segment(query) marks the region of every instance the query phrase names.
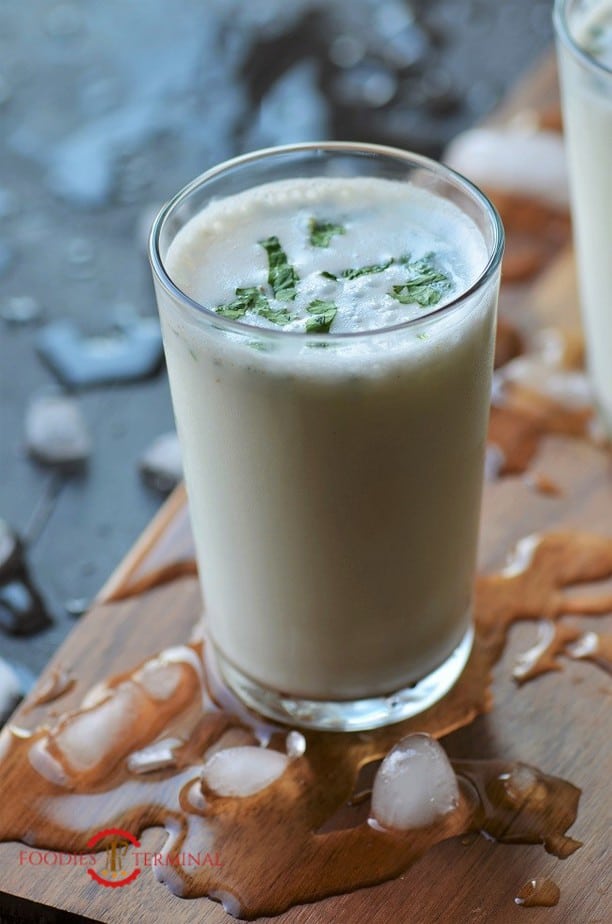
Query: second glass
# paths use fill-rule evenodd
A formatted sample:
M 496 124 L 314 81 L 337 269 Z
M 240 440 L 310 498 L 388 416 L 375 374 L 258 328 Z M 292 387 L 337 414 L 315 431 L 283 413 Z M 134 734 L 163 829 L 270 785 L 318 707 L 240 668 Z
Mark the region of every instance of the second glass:
M 222 675 L 243 700 L 266 715 L 294 724 L 338 730 L 374 728 L 422 711 L 446 693 L 462 672 L 472 645 L 471 595 L 475 568 L 503 233 L 495 210 L 476 188 L 449 170 L 421 157 L 378 146 L 326 143 L 274 149 L 238 158 L 206 173 L 178 194 L 161 212 L 153 227 L 150 252 L 206 609 L 208 631 Z M 476 244 L 481 257 L 475 276 L 441 308 L 423 308 L 419 317 L 380 329 L 332 332 L 324 318 L 317 332 L 249 324 L 238 304 L 251 289 L 237 289 L 237 307 L 221 312 L 180 285 L 170 255 L 193 240 L 193 219 L 201 222 L 211 204 L 238 202 L 241 193 L 279 180 L 301 184 L 310 177 L 352 182 L 356 176 L 407 184 L 426 198 L 441 229 L 449 208 L 465 217 L 467 233 L 450 242 L 460 263 Z M 202 260 L 210 267 L 211 252 L 230 255 L 241 242 L 214 208 L 202 244 Z M 183 263 L 198 275 L 198 260 L 191 250 Z M 248 250 L 243 258 L 246 287 L 250 272 Z M 347 210 L 368 207 L 347 197 Z M 305 196 L 316 214 L 316 194 Z M 214 264 L 222 276 L 226 270 L 222 258 Z
M 555 23 L 560 71 L 566 144 L 568 153 L 572 208 L 582 314 L 586 338 L 587 360 L 597 406 L 608 433 L 612 435 L 612 110 L 612 0 L 557 0 L 555 7 Z

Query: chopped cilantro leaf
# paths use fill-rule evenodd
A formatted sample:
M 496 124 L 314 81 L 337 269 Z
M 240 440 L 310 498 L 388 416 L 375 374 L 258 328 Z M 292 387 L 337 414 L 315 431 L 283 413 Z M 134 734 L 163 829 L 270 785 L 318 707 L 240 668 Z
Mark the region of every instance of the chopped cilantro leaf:
M 259 242 L 266 251 L 268 259 L 268 281 L 276 298 L 282 301 L 293 301 L 296 296 L 296 286 L 300 278 L 295 269 L 289 264 L 287 256 L 282 247 L 277 236 L 272 236 Z
M 325 221 L 320 221 L 311 217 L 309 224 L 309 241 L 312 246 L 322 248 L 327 248 L 335 235 L 345 234 L 346 230 L 344 226 Z
M 308 320 L 306 324 L 306 331 L 312 333 L 328 333 L 337 313 L 337 306 L 332 302 L 317 299 L 313 301 L 307 306 L 307 310 L 313 317 Z
M 391 258 L 384 263 L 378 264 L 368 265 L 358 268 L 352 268 L 344 270 L 339 274 L 341 278 L 349 280 L 355 279 L 364 275 L 375 274 L 383 272 L 391 266 L 394 262 L 393 258 Z
M 410 263 L 405 263 L 409 273 L 409 277 L 405 283 L 393 286 L 390 295 L 402 304 L 416 304 L 422 307 L 430 307 L 436 305 L 451 288 L 451 282 L 447 275 L 438 271 L 426 258 Z
M 275 309 L 268 305 L 258 308 L 257 314 L 262 317 L 277 325 L 282 326 L 291 322 L 293 319 L 288 310 L 284 308 Z
M 223 317 L 234 320 L 243 318 L 247 311 L 258 311 L 269 308 L 269 304 L 268 300 L 258 287 L 249 287 L 247 288 L 239 288 L 235 289 L 236 299 L 225 305 L 221 305 L 216 307 L 215 311 Z

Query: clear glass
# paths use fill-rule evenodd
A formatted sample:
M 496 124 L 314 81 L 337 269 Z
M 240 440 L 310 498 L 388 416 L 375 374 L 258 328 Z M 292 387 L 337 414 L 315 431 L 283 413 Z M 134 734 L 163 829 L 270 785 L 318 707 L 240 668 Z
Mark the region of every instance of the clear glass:
M 450 690 L 466 664 L 472 645 L 471 596 L 475 566 L 503 233 L 496 211 L 479 190 L 453 172 L 425 158 L 381 146 L 329 142 L 271 149 L 228 161 L 197 179 L 162 209 L 153 226 L 150 250 L 176 421 L 183 452 L 190 511 L 205 599 L 207 630 L 219 669 L 228 684 L 250 707 L 278 720 L 307 727 L 341 730 L 367 729 L 395 722 L 424 710 Z M 164 266 L 168 249 L 180 229 L 210 202 L 277 179 L 370 176 L 410 182 L 452 202 L 470 217 L 487 250 L 481 273 L 467 292 L 417 320 L 374 331 L 316 335 L 256 327 L 222 317 L 179 290 Z
M 608 12 L 612 30 L 612 0 L 557 0 L 554 13 L 566 142 L 568 154 L 572 213 L 583 323 L 586 337 L 587 359 L 596 402 L 605 427 L 612 435 L 612 257 L 612 69 L 589 54 L 589 37 L 597 34 L 598 11 Z

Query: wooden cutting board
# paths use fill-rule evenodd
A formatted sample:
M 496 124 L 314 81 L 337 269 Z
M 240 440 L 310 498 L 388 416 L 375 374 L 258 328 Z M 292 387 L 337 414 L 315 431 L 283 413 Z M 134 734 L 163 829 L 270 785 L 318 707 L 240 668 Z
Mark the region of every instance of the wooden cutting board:
M 535 627 L 523 624 L 512 629 L 509 645 L 494 672 L 492 711 L 443 741 L 451 757 L 493 757 L 525 761 L 573 782 L 583 790 L 577 820 L 570 833 L 585 845 L 565 861 L 557 860 L 537 846 L 495 844 L 480 837 L 463 844 L 458 838 L 435 846 L 413 868 L 392 882 L 291 909 L 276 919 L 282 924 L 405 922 L 409 924 L 517 924 L 528 920 L 537 924 L 601 924 L 612 919 L 612 902 L 605 856 L 609 819 L 610 740 L 609 709 L 611 687 L 608 675 L 592 664 L 566 660 L 561 672 L 549 673 L 519 688 L 510 676 L 516 659 L 535 639 Z M 198 580 L 188 574 L 150 592 L 118 602 L 108 602 L 151 570 L 192 556 L 192 544 L 183 488 L 177 489 L 47 667 L 43 679 L 59 668 L 70 669 L 78 682 L 55 706 L 65 710 L 77 707 L 87 689 L 111 674 L 122 673 L 168 645 L 186 642 L 202 611 Z M 612 536 L 612 476 L 609 453 L 584 440 L 550 435 L 542 441 L 530 468 L 551 478 L 562 492 L 556 496 L 535 492 L 522 476 L 505 477 L 486 486 L 480 554 L 481 571 L 498 569 L 517 540 L 534 532 L 570 527 Z M 227 923 L 230 919 L 218 904 L 205 898 L 187 901 L 175 897 L 147 871 L 126 889 L 101 888 L 78 867 L 36 867 L 19 862 L 23 844 L 0 843 L 0 921 L 98 921 L 116 924 L 135 921 Z M 521 318 L 527 327 L 553 323 L 573 327 L 577 322 L 573 258 L 566 250 L 535 281 L 503 289 L 501 305 Z M 548 108 L 556 98 L 554 69 L 550 63 L 526 81 L 502 112 L 504 120 L 524 107 Z M 513 902 L 518 890 L 528 879 L 550 876 L 561 888 L 561 899 L 557 907 L 522 909 Z M 44 720 L 48 705 L 29 710 L 26 701 L 13 718 L 18 725 L 31 727 Z M 155 828 L 142 836 L 143 849 L 158 850 L 165 836 Z M 582 629 L 601 628 L 608 617 L 581 619 Z M 2 802 L 16 798 L 13 792 L 2 790 Z

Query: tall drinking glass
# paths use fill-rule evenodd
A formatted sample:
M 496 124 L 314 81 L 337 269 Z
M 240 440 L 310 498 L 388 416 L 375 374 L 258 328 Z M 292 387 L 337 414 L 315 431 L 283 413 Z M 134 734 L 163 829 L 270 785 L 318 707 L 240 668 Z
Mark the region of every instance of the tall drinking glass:
M 259 151 L 222 164 L 195 180 L 162 209 L 151 232 L 150 253 L 206 610 L 207 631 L 219 669 L 230 687 L 250 706 L 271 717 L 308 727 L 348 730 L 378 727 L 420 712 L 444 695 L 457 680 L 469 656 L 473 635 L 471 612 L 503 233 L 498 216 L 486 198 L 465 179 L 430 160 L 390 148 L 346 143 L 317 143 Z M 451 290 L 446 276 L 431 270 L 432 254 L 414 261 L 420 229 L 430 225 L 463 282 Z M 377 295 L 387 272 L 411 281 L 393 288 L 394 302 L 416 300 L 411 319 L 392 324 L 382 308 L 393 299 Z M 291 322 L 297 290 L 310 286 L 327 286 L 328 295 L 309 304 L 310 316 Z M 359 291 L 383 320 L 363 330 L 350 294 Z M 403 237 L 404 225 L 413 256 L 394 251 L 381 263 L 380 236 Z M 334 255 L 336 246 L 353 255 L 353 263 Z M 359 247 L 371 256 L 355 269 Z M 316 268 L 306 279 L 307 262 Z
M 612 0 L 557 0 L 554 13 L 566 140 L 568 155 L 574 231 L 582 314 L 586 338 L 587 359 L 597 405 L 604 425 L 612 434 Z

